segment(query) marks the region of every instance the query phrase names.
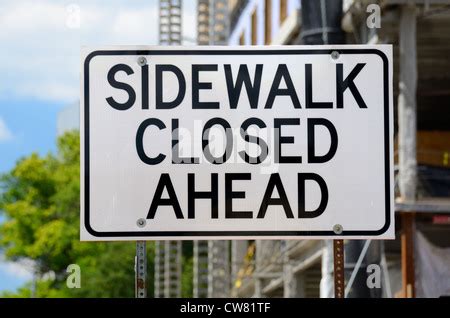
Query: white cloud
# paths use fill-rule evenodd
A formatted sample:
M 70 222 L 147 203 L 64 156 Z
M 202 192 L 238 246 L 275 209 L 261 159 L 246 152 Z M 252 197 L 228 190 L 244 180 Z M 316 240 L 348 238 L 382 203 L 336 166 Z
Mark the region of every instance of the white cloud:
M 0 262 L 0 271 L 4 272 L 10 276 L 23 280 L 29 280 L 32 278 L 32 274 L 28 267 L 22 265 L 18 263 L 10 262 Z
M 33 83 L 34 84 L 25 83 L 18 88 L 17 91 L 20 94 L 24 96 L 32 96 L 39 99 L 58 102 L 59 101 L 72 101 L 76 100 L 79 96 L 79 88 L 74 86 L 69 83 L 63 83 L 48 81 L 43 81 L 45 82 Z
M 0 117 L 0 142 L 5 142 L 11 140 L 13 137 L 13 135 L 7 126 L 4 120 Z
M 36 30 L 50 30 L 59 24 L 64 23 L 65 7 L 49 1 L 45 2 L 45 1 L 38 2 L 34 1 L 20 1 L 22 2 L 11 1 L 9 4 L 4 6 L 0 14 L 1 27 L 10 31 L 24 34 L 25 33 Z
M 156 45 L 158 41 L 158 8 L 159 0 L 145 0 L 125 1 L 113 0 L 106 2 L 89 0 L 62 1 L 50 0 L 33 1 L 29 0 L 21 1 L 3 1 L 0 13 L 0 42 L 2 46 L 0 53 L 0 73 L 9 75 L 0 77 L 0 98 L 11 97 L 24 97 L 68 103 L 78 99 L 79 87 L 80 59 L 79 55 L 81 46 L 128 45 Z M 183 2 L 183 33 L 185 38 L 194 39 L 196 32 L 196 1 Z M 80 10 L 79 28 L 71 19 L 74 12 L 67 9 L 74 3 Z M 193 44 L 189 40 L 186 44 Z
M 156 21 L 148 18 L 150 17 L 154 17 L 158 15 L 157 6 L 143 10 L 139 9 L 132 9 L 118 13 L 113 24 L 112 31 L 112 37 L 117 38 L 126 39 L 131 42 L 131 40 L 135 44 L 156 43 L 158 34 L 154 30 L 159 26 L 154 22 Z

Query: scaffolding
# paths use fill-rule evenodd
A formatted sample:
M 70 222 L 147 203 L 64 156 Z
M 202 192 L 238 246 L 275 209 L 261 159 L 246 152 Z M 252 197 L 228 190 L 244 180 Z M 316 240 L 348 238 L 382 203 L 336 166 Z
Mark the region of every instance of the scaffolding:
M 198 0 L 197 15 L 197 43 L 200 45 L 226 45 L 228 41 L 230 30 L 230 24 L 228 4 L 228 0 Z
M 164 251 L 165 255 L 164 270 L 164 298 L 177 298 L 181 297 L 181 275 L 182 253 L 182 241 L 164 241 Z
M 155 266 L 154 289 L 154 294 L 156 298 L 166 297 L 164 298 L 181 297 L 182 255 L 182 241 L 157 241 L 155 245 Z M 181 0 L 160 0 L 159 7 L 159 41 L 160 45 L 181 45 L 182 37 L 181 27 L 182 21 L 182 5 Z
M 194 248 L 193 253 L 194 257 L 193 264 L 194 269 L 194 273 L 193 294 L 194 298 L 206 298 L 208 295 L 208 241 L 203 241 L 198 240 L 194 242 Z
M 160 45 L 181 45 L 182 39 L 181 24 L 182 26 L 182 5 L 181 0 L 160 0 L 159 11 L 159 41 Z
M 209 14 L 209 0 L 198 0 L 197 15 L 197 43 L 200 45 L 210 45 L 210 26 L 209 21 L 210 23 Z
M 154 263 L 155 269 L 154 268 L 155 273 L 154 278 L 154 297 L 156 298 L 160 298 L 164 297 L 164 277 L 165 279 L 164 272 L 165 259 L 164 254 L 164 242 L 162 241 L 156 241 L 155 244 L 155 259 Z
M 384 290 L 365 296 L 376 297 L 393 297 L 388 267 L 392 266 L 394 281 L 396 271 L 401 270 L 403 284 L 399 296 L 415 297 L 415 278 L 413 241 L 415 229 L 415 215 L 411 211 L 425 213 L 448 213 L 450 208 L 448 200 L 438 204 L 418 198 L 418 152 L 417 132 L 419 124 L 435 126 L 449 123 L 441 120 L 447 116 L 437 116 L 428 122 L 418 120 L 417 113 L 420 109 L 417 99 L 422 97 L 421 108 L 423 113 L 436 112 L 433 105 L 444 99 L 429 101 L 423 98 L 431 94 L 448 99 L 450 78 L 440 70 L 448 68 L 448 47 L 440 46 L 448 37 L 445 32 L 435 37 L 435 29 L 444 30 L 448 29 L 448 8 L 442 4 L 450 5 L 450 0 L 428 0 L 428 7 L 418 0 L 388 0 L 373 2 L 382 4 L 384 9 L 382 17 L 384 28 L 379 30 L 369 29 L 366 23 L 366 4 L 362 7 L 360 1 L 345 1 L 352 9 L 347 8 L 341 24 L 354 33 L 356 43 L 371 43 L 394 42 L 394 58 L 399 61 L 399 71 L 394 72 L 394 97 L 398 102 L 398 169 L 399 173 L 397 178 L 401 201 L 396 201 L 396 209 L 402 222 L 401 261 L 395 247 L 381 242 L 352 242 L 364 245 L 362 253 L 351 253 L 346 249 L 346 258 L 350 260 L 346 269 L 350 277 L 346 292 L 346 297 L 362 296 L 362 289 L 351 295 L 351 288 L 359 269 L 364 278 L 366 264 L 379 264 L 383 269 Z M 326 297 L 333 297 L 333 267 L 332 242 L 312 240 L 232 241 L 203 241 L 194 241 L 194 297 Z M 230 36 L 230 20 L 238 20 L 228 9 L 231 2 L 220 0 L 198 0 L 197 32 L 199 45 L 226 45 Z M 155 267 L 155 297 L 179 297 L 181 293 L 181 242 L 177 241 L 156 242 Z M 160 0 L 160 45 L 181 45 L 181 0 Z M 302 26 L 299 21 L 280 28 L 290 35 L 284 37 L 283 44 L 298 43 Z M 233 11 L 243 15 L 251 21 L 256 2 L 243 1 L 238 3 Z M 239 29 L 233 38 L 236 44 L 246 30 Z M 442 165 L 448 166 L 448 153 L 445 152 Z M 243 10 L 252 4 L 252 10 Z M 259 1 L 257 5 L 263 5 L 264 1 Z M 256 27 L 251 30 L 256 33 Z
M 210 32 L 210 44 L 215 45 L 226 45 L 228 41 L 229 33 L 229 21 L 228 0 L 210 0 L 210 9 L 209 14 L 210 20 L 209 24 Z
M 194 297 L 228 297 L 230 293 L 231 279 L 230 254 L 230 245 L 229 241 L 196 241 L 194 244 Z M 226 45 L 228 40 L 229 34 L 228 0 L 198 0 L 197 13 L 197 43 L 200 45 Z
M 231 284 L 230 275 L 230 245 L 228 240 L 223 240 L 219 241 L 208 241 L 208 297 L 213 298 L 222 298 L 229 297 Z
M 394 91 L 393 98 L 397 106 L 396 118 L 398 162 L 396 180 L 397 195 L 395 209 L 401 235 L 396 241 L 365 241 L 350 240 L 345 245 L 346 262 L 345 267 L 348 284 L 345 291 L 346 297 L 414 297 L 417 274 L 414 257 L 418 252 L 414 247 L 415 233 L 418 227 L 443 246 L 448 246 L 450 241 L 442 236 L 442 228 L 435 226 L 438 222 L 432 216 L 450 212 L 448 196 L 448 110 L 439 106 L 449 102 L 450 94 L 450 76 L 441 69 L 449 69 L 449 34 L 445 32 L 450 26 L 450 0 L 375 0 L 365 1 L 344 1 L 344 17 L 338 22 L 347 33 L 349 42 L 363 44 L 392 43 L 395 64 L 393 78 Z M 259 241 L 249 246 L 246 255 L 242 256 L 243 245 L 233 243 L 232 256 L 233 266 L 231 295 L 235 297 L 327 297 L 333 297 L 333 241 Z M 273 22 L 279 19 L 279 10 L 273 10 L 272 1 L 239 1 L 231 16 L 231 45 L 244 44 L 242 40 L 250 34 L 254 36 L 271 29 Z M 305 34 L 305 19 L 288 19 L 278 27 L 278 33 L 274 34 L 272 42 L 286 45 L 299 43 L 299 34 Z M 379 265 L 382 271 L 382 288 L 368 290 L 366 284 L 366 269 L 369 264 Z M 369 6 L 381 9 L 379 16 L 381 28 L 369 26 L 368 21 L 375 16 L 370 14 Z M 308 2 L 320 5 L 333 1 L 312 1 L 304 1 L 299 11 L 305 10 L 304 3 Z M 262 17 L 258 10 L 262 5 L 266 16 Z M 431 171 L 429 176 L 422 170 L 425 165 Z M 234 264 L 241 259 L 240 268 Z M 275 20 L 266 14 L 276 15 Z M 424 154 L 425 149 L 431 153 Z

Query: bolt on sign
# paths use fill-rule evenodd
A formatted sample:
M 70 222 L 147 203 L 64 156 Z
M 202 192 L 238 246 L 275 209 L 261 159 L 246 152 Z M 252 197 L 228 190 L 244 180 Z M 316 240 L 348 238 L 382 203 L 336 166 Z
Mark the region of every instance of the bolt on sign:
M 244 47 L 160 47 L 156 46 L 84 48 L 82 52 L 81 140 L 82 144 L 81 240 L 227 239 L 369 238 L 394 239 L 393 186 L 393 145 L 392 47 L 388 45 L 341 45 L 335 46 Z

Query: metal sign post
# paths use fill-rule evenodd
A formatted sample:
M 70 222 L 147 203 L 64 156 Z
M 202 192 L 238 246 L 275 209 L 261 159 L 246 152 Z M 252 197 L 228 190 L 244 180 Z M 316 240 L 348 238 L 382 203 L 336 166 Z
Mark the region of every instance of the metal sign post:
M 136 241 L 136 246 L 135 269 L 135 298 L 146 298 L 147 296 L 146 279 L 147 281 L 147 268 L 146 245 L 146 241 Z
M 344 298 L 344 243 L 342 239 L 334 240 L 333 239 L 334 269 L 334 282 L 335 298 Z

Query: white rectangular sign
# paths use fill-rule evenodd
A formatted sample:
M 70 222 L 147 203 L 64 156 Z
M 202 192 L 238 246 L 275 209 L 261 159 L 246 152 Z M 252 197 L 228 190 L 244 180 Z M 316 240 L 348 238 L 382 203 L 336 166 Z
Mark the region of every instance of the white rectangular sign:
M 205 239 L 312 238 L 394 238 L 393 183 L 393 152 L 392 49 L 390 45 L 340 45 L 335 46 L 233 47 L 160 47 L 156 46 L 84 48 L 82 54 L 81 139 L 82 143 L 81 240 Z

